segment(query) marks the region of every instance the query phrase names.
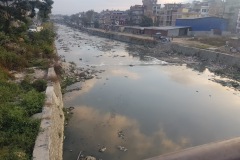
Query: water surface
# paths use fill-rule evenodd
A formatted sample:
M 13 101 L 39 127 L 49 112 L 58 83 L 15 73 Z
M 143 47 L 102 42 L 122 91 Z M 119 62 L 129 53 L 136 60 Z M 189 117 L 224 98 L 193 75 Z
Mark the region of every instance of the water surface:
M 226 139 L 236 137 L 240 135 L 240 115 L 240 93 L 210 80 L 217 76 L 207 70 L 200 72 L 188 68 L 184 65 L 169 64 L 151 57 L 139 57 L 137 52 L 134 55 L 126 50 L 127 44 L 111 40 L 90 36 L 60 25 L 58 31 L 60 41 L 56 41 L 59 55 L 64 55 L 67 61 L 73 61 L 80 67 L 91 68 L 105 71 L 98 75 L 101 79 L 95 78 L 87 81 L 74 84 L 74 86 L 81 86 L 83 90 L 66 93 L 64 96 L 65 107 L 74 106 L 73 115 L 69 123 L 65 129 L 64 154 L 64 160 L 76 160 L 81 150 L 82 154 L 95 156 L 99 159 L 116 160 L 137 160 L 151 157 L 189 147 Z M 127 152 L 119 151 L 118 145 L 127 148 Z M 103 147 L 107 147 L 106 151 L 101 154 L 98 150 Z

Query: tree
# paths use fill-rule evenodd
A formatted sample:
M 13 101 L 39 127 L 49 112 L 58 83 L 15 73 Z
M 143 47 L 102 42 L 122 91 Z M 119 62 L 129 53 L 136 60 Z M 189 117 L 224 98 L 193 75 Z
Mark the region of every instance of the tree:
M 11 22 L 15 22 L 19 21 L 22 22 L 27 23 L 27 15 L 30 10 L 31 10 L 31 6 L 29 2 L 30 1 L 22 0 L 0 0 L 1 5 L 0 6 L 0 22 L 1 22 L 0 26 L 0 30 L 2 30 L 6 33 L 10 33 L 11 31 Z
M 99 28 L 100 24 L 99 25 L 99 21 L 95 20 L 94 23 L 94 28 Z
M 33 18 L 36 14 L 35 12 L 35 8 L 38 8 L 39 10 L 39 16 L 44 20 L 46 20 L 51 12 L 53 1 L 51 0 L 41 0 L 43 1 L 37 0 L 0 0 L 0 30 L 1 30 L 8 34 L 11 33 L 13 26 L 11 23 L 26 24 L 28 23 L 28 17 L 29 17 Z
M 44 0 L 43 2 L 37 1 L 36 0 L 37 4 L 36 6 L 39 10 L 38 14 L 40 18 L 44 21 L 47 21 L 45 20 L 49 19 L 49 15 L 51 12 L 52 6 L 54 2 L 51 0 Z
M 140 25 L 140 26 L 145 27 L 153 26 L 153 20 L 150 18 L 146 16 L 144 16 L 142 17 L 142 21 Z
M 154 26 L 159 26 L 160 22 L 159 18 L 156 18 L 154 22 Z

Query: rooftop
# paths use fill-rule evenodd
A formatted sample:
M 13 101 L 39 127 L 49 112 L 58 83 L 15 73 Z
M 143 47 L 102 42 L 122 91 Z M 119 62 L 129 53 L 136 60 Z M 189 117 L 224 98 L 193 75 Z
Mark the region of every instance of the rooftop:
M 145 27 L 145 29 L 149 29 L 162 30 L 170 30 L 177 29 L 186 28 L 190 28 L 190 26 L 165 26 L 161 27 Z
M 186 28 L 190 28 L 190 26 L 170 26 L 156 27 L 146 27 L 132 26 L 125 26 L 125 28 L 140 29 L 141 30 L 148 29 L 163 30 L 170 30 L 177 29 Z
M 180 18 L 177 19 L 188 19 L 190 20 L 199 19 L 214 18 L 219 19 L 223 19 L 225 18 L 216 17 L 212 17 L 208 16 L 210 17 L 194 17 Z

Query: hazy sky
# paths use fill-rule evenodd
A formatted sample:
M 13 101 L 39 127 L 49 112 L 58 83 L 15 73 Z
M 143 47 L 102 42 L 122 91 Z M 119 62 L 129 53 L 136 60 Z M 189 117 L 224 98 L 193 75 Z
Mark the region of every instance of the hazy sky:
M 104 9 L 110 9 L 110 10 L 114 9 L 125 10 L 130 8 L 130 6 L 137 4 L 142 4 L 142 0 L 54 0 L 53 11 L 52 9 L 53 14 L 72 14 L 80 12 L 85 11 L 92 9 L 98 12 L 103 10 Z M 164 4 L 165 3 L 171 3 L 188 2 L 192 0 L 158 0 L 158 3 Z

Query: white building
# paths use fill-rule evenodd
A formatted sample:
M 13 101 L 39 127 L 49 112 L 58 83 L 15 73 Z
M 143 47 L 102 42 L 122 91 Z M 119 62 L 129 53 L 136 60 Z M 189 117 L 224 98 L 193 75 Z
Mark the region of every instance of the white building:
M 209 6 L 201 6 L 200 13 L 202 18 L 203 17 L 208 17 L 209 15 Z
M 239 12 L 238 16 L 236 29 L 237 33 L 240 33 L 240 10 L 239 8 Z

